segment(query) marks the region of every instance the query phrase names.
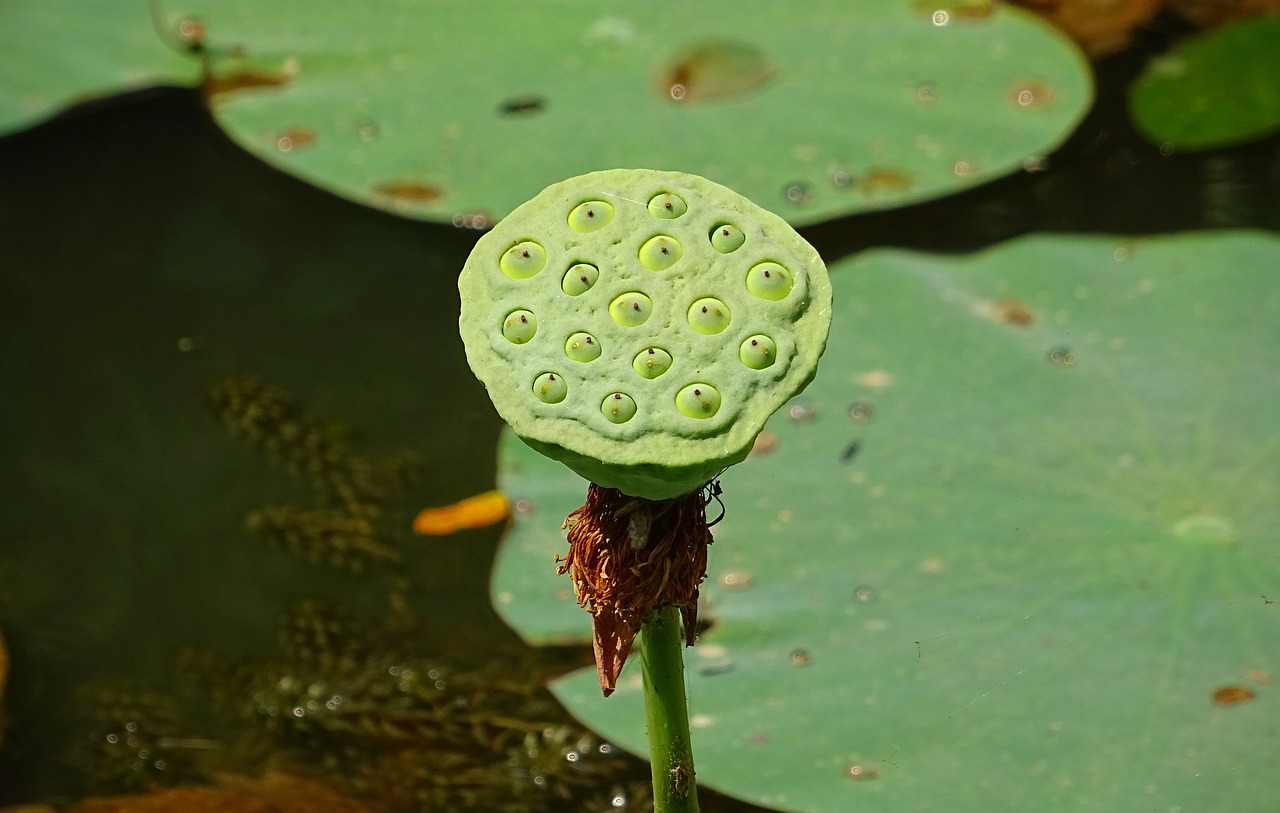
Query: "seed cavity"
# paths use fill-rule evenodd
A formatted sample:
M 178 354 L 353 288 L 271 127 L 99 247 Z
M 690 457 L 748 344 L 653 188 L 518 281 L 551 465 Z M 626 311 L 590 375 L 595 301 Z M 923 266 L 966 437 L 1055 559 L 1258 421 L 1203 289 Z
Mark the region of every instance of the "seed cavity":
M 533 338 L 537 330 L 537 318 L 531 311 L 524 309 L 518 309 L 507 314 L 502 323 L 502 334 L 506 339 L 514 344 L 525 344 Z
M 562 291 L 571 296 L 578 296 L 593 288 L 599 277 L 599 269 L 594 265 L 586 263 L 576 263 L 568 268 L 562 279 Z
M 680 197 L 671 193 L 659 193 L 648 201 L 648 210 L 653 216 L 664 219 L 675 219 L 685 214 L 688 209 L 687 203 Z
M 677 262 L 682 255 L 682 246 L 676 238 L 664 235 L 659 235 L 651 238 L 642 245 L 638 253 L 638 257 L 642 265 L 652 271 L 661 271 L 669 268 Z
M 501 271 L 507 276 L 513 279 L 527 279 L 537 274 L 546 264 L 546 254 L 544 248 L 538 243 L 531 241 L 522 241 L 514 245 L 503 254 L 499 263 Z
M 669 352 L 661 348 L 655 347 L 650 347 L 643 350 L 634 357 L 632 364 L 633 368 L 638 374 L 647 379 L 654 379 L 666 372 L 672 365 L 673 359 Z
M 624 393 L 614 392 L 607 396 L 601 404 L 601 412 L 611 422 L 617 424 L 625 423 L 635 416 L 637 409 L 636 403 L 632 397 Z
M 545 404 L 557 404 L 565 400 L 568 390 L 567 383 L 561 375 L 551 372 L 544 372 L 535 378 L 532 389 L 535 396 Z
M 741 342 L 739 353 L 740 360 L 747 367 L 754 370 L 763 370 L 773 365 L 777 355 L 777 349 L 774 340 L 764 334 L 756 334 Z
M 627 327 L 635 327 L 641 325 L 648 319 L 652 312 L 652 300 L 646 294 L 636 291 L 632 291 L 621 294 L 610 303 L 609 310 L 610 315 L 614 322 L 620 326 Z
M 697 332 L 704 335 L 717 335 L 729 326 L 731 319 L 731 314 L 727 305 L 717 298 L 705 297 L 697 300 L 690 306 L 687 316 L 690 326 Z
M 569 336 L 565 345 L 565 353 L 568 358 L 583 363 L 593 361 L 601 355 L 601 347 L 599 341 L 589 333 L 580 331 Z
M 614 219 L 614 207 L 606 202 L 598 200 L 590 200 L 577 205 L 569 214 L 567 220 L 569 227 L 578 233 L 587 233 L 596 231 L 605 227 Z
M 786 298 L 793 286 L 792 274 L 783 266 L 775 262 L 768 261 L 757 264 L 749 270 L 746 279 L 746 285 L 748 292 L 759 298 L 772 301 L 778 301 Z
M 675 401 L 678 411 L 689 418 L 704 419 L 712 417 L 717 413 L 721 403 L 721 397 L 718 391 L 710 385 L 705 383 L 693 383 L 684 387 L 677 393 Z
M 726 254 L 734 252 L 745 243 L 745 235 L 740 228 L 732 224 L 719 224 L 708 234 L 712 246 L 716 251 Z

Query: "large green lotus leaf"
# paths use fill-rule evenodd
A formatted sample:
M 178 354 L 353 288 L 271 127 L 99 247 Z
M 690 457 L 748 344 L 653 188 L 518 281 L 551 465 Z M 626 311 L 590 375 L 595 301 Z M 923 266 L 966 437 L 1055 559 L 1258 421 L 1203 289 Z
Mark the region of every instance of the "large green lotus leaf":
M 1237 22 L 1190 39 L 1166 55 L 1154 59 L 1132 87 L 1130 98 L 1131 115 L 1139 128 L 1150 140 L 1182 149 L 1207 149 L 1254 139 L 1280 128 L 1280 16 L 1264 16 Z
M 200 74 L 199 61 L 183 54 L 176 43 L 166 43 L 155 26 L 146 0 L 2 0 L 0 10 L 0 133 L 29 126 L 70 104 L 113 93 L 160 84 L 194 85 Z
M 195 17 L 205 22 L 215 78 L 211 100 L 216 117 L 237 142 L 270 163 L 345 197 L 419 218 L 477 226 L 501 217 L 551 183 L 595 169 L 634 166 L 675 169 L 710 177 L 800 223 L 943 195 L 1012 171 L 1064 140 L 1091 102 L 1089 69 L 1073 45 L 1055 30 L 1019 10 L 977 2 L 949 11 L 904 0 L 856 4 L 833 0 L 796 4 L 733 2 L 603 4 L 586 0 L 453 0 L 359 3 L 306 0 L 173 0 L 165 6 L 170 18 Z
M 1131 811 L 1280 810 L 1274 763 L 1280 743 L 1280 485 L 1280 275 L 1280 239 L 1249 232 L 1128 241 L 1079 237 L 1029 237 L 967 258 L 873 251 L 833 268 L 836 302 L 830 345 L 808 392 L 772 420 L 773 448 L 727 471 L 722 480 L 727 513 L 717 530 L 705 595 L 711 627 L 686 655 L 699 778 L 710 786 L 769 806 L 802 811 Z M 583 482 L 508 438 L 501 450 L 502 486 L 521 509 L 492 576 L 493 602 L 508 622 L 533 643 L 585 639 L 590 624 L 553 568 L 552 554 L 564 550 L 559 520 L 583 497 Z M 574 714 L 630 750 L 645 751 L 638 669 L 632 662 L 613 697 L 602 699 L 593 669 L 563 678 L 553 688 Z

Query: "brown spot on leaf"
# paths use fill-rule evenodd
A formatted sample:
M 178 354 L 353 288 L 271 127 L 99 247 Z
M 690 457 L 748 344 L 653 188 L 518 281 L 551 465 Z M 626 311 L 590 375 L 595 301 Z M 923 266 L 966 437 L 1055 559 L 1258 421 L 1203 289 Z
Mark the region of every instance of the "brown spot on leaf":
M 1048 106 L 1055 100 L 1056 94 L 1053 88 L 1045 83 L 1032 80 L 1016 82 L 1008 91 L 1008 98 L 1015 106 L 1028 108 L 1032 107 L 1039 108 Z
M 709 41 L 694 46 L 676 56 L 673 60 L 658 71 L 656 84 L 658 92 L 667 99 L 682 103 L 716 101 L 743 95 L 764 85 L 775 77 L 777 68 L 757 47 L 744 43 L 731 41 Z
M 762 456 L 767 454 L 773 450 L 777 442 L 777 436 L 770 432 L 766 431 L 762 431 L 756 438 L 750 452 L 751 456 Z
M 1027 305 L 1019 300 L 1012 298 L 1001 298 L 988 302 L 982 302 L 974 307 L 974 313 L 980 317 L 1003 323 L 1022 327 L 1029 326 L 1034 320 L 1034 315 Z
M 855 383 L 864 386 L 876 388 L 882 388 L 890 386 L 893 382 L 893 378 L 891 374 L 882 370 L 874 370 L 858 375 L 855 379 Z
M 221 101 L 222 97 L 229 93 L 266 88 L 274 88 L 286 85 L 289 80 L 282 74 L 248 68 L 222 75 L 207 74 L 202 82 L 201 89 L 202 94 L 208 104 L 214 104 Z
M 200 49 L 204 44 L 206 33 L 206 28 L 202 21 L 195 18 L 182 18 L 175 26 L 178 37 L 188 48 L 193 50 Z
M 398 181 L 373 185 L 373 193 L 380 197 L 389 199 L 397 205 L 423 204 L 437 200 L 442 196 L 442 190 L 436 186 L 419 182 Z
M 884 168 L 870 168 L 859 176 L 855 185 L 859 192 L 869 197 L 881 193 L 906 191 L 914 185 L 915 181 L 913 176 L 897 170 Z
M 277 140 L 277 149 L 286 152 L 311 145 L 316 139 L 315 131 L 300 127 L 289 129 L 280 134 Z
M 878 770 L 870 767 L 861 763 L 853 763 L 846 768 L 845 774 L 849 779 L 858 780 L 868 780 L 878 778 Z
M 916 12 L 936 20 L 940 12 L 946 15 L 946 19 L 969 20 L 985 20 L 994 14 L 996 5 L 994 0 L 917 0 L 914 5 Z
M 1239 686 L 1224 686 L 1215 690 L 1212 695 L 1213 701 L 1219 705 L 1228 706 L 1235 705 L 1252 699 L 1256 696 L 1254 692 L 1247 687 Z

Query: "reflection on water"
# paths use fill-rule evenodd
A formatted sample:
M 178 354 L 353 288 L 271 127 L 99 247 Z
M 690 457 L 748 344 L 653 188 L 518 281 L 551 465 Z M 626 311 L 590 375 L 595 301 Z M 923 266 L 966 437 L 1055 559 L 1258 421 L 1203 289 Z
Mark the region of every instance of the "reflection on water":
M 501 809 L 644 809 L 647 769 L 586 735 L 539 687 L 546 676 L 586 661 L 580 652 L 535 657 L 513 639 L 488 608 L 487 576 L 500 525 L 429 540 L 410 534 L 417 512 L 491 490 L 498 420 L 465 365 L 456 327 L 456 275 L 487 216 L 461 213 L 453 226 L 410 222 L 326 196 L 247 157 L 210 123 L 196 93 L 165 90 L 82 112 L 0 141 L 0 392 L 0 620 L 10 656 L 6 750 L 0 753 L 0 803 L 73 798 L 89 788 L 124 790 L 275 764 L 320 774 L 352 794 L 408 807 L 427 803 Z M 1125 121 L 1123 88 L 1147 54 L 1134 52 L 1100 65 L 1100 106 L 1062 150 L 1027 164 L 1027 172 L 936 202 L 837 220 L 805 231 L 829 262 L 873 245 L 966 251 L 1033 230 L 1143 233 L 1209 226 L 1280 227 L 1280 136 L 1229 150 L 1186 156 L 1143 143 Z M 859 176 L 833 166 L 830 182 L 870 195 L 913 182 L 887 168 Z M 723 50 L 677 63 L 687 86 L 712 88 Z M 387 179 L 382 193 L 412 205 L 444 192 L 421 179 Z M 1018 325 L 1036 317 L 1020 302 L 991 302 L 991 316 Z M 1010 103 L 1050 103 L 1046 88 L 1017 87 Z M 1068 368 L 1076 359 L 1070 347 L 1051 347 L 1046 362 Z M 248 444 L 227 436 L 200 398 L 204 396 Z M 848 410 L 854 425 L 873 419 L 873 404 L 858 402 Z M 381 137 L 376 121 L 353 123 L 365 141 Z M 726 588 L 750 583 L 750 573 L 719 574 Z M 532 100 L 515 99 L 511 114 L 536 115 Z M 796 403 L 788 418 L 812 421 L 813 408 Z M 855 588 L 857 601 L 875 601 L 873 585 Z M 301 130 L 287 134 L 292 149 L 308 146 Z M 810 190 L 798 187 L 782 191 L 799 203 Z M 855 762 L 849 778 L 874 778 Z

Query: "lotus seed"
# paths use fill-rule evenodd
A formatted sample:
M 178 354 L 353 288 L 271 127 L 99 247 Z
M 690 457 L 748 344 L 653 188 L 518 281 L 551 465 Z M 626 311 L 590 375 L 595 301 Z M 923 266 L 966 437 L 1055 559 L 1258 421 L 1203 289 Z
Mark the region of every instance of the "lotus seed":
M 706 335 L 715 335 L 727 328 L 731 319 L 731 314 L 728 306 L 718 299 L 710 297 L 706 297 L 696 300 L 690 307 L 688 313 L 688 320 L 691 327 L 699 333 Z
M 505 338 L 515 344 L 524 344 L 533 338 L 536 333 L 537 327 L 536 317 L 530 310 L 519 309 L 509 313 L 503 321 L 502 332 Z
M 605 201 L 591 200 L 578 205 L 569 213 L 568 224 L 575 232 L 584 233 L 594 232 L 608 225 L 614 217 L 614 207 Z
M 624 423 L 634 417 L 637 411 L 637 407 L 633 398 L 625 393 L 615 392 L 605 398 L 601 406 L 601 411 L 604 416 L 613 423 L 618 424 Z
M 717 412 L 721 403 L 721 398 L 719 392 L 709 384 L 701 383 L 695 383 L 686 386 L 680 390 L 676 397 L 676 406 L 679 412 L 687 417 L 702 419 L 713 417 Z
M 565 347 L 565 353 L 570 359 L 580 362 L 587 362 L 592 361 L 599 357 L 601 353 L 600 343 L 591 334 L 584 332 L 576 332 L 567 339 Z
M 747 274 L 746 281 L 747 290 L 753 295 L 762 299 L 777 301 L 786 298 L 793 286 L 791 274 L 786 268 L 775 262 L 763 262 L 752 267 Z
M 616 324 L 625 327 L 634 327 L 643 324 L 649 317 L 652 311 L 652 299 L 640 292 L 632 291 L 620 295 L 611 302 L 609 309 L 610 315 Z
M 775 340 L 762 334 L 757 334 L 743 341 L 740 346 L 739 355 L 740 359 L 745 366 L 754 370 L 760 370 L 773 366 L 777 354 Z
M 737 226 L 730 224 L 722 224 L 715 227 L 709 235 L 711 244 L 716 251 L 726 254 L 734 252 L 745 243 L 745 235 Z
M 634 359 L 632 365 L 638 374 L 647 379 L 654 379 L 661 375 L 671 367 L 673 360 L 671 355 L 665 349 L 654 347 L 643 349 Z
M 546 260 L 546 253 L 542 246 L 532 241 L 524 241 L 515 244 L 503 254 L 499 264 L 502 271 L 505 275 L 513 279 L 526 279 L 535 275 L 544 267 Z
M 660 193 L 652 198 L 648 204 L 648 210 L 654 216 L 665 219 L 675 219 L 686 213 L 688 208 L 686 202 L 680 197 L 671 193 Z
M 562 280 L 562 290 L 571 296 L 577 296 L 584 293 L 594 286 L 599 276 L 599 271 L 596 266 L 586 263 L 576 263 L 567 270 Z
M 682 254 L 681 244 L 673 237 L 662 235 L 658 235 L 645 242 L 639 250 L 639 260 L 648 269 L 654 271 L 662 271 L 674 265 L 680 258 Z
M 567 384 L 562 376 L 548 372 L 540 375 L 535 379 L 533 386 L 533 392 L 538 399 L 547 404 L 557 404 L 565 400 L 568 391 Z

